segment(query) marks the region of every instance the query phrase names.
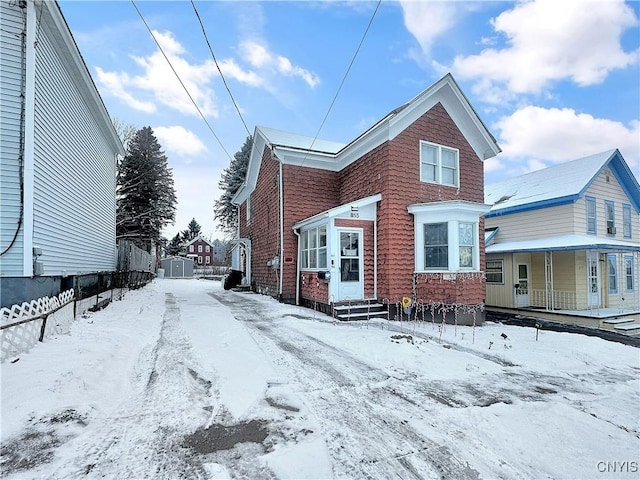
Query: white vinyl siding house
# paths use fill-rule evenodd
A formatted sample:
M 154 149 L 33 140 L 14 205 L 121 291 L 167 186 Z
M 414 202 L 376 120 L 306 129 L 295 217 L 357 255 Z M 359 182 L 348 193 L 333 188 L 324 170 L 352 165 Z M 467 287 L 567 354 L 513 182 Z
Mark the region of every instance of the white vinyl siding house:
M 22 92 L 24 80 L 22 71 L 23 63 L 22 54 L 23 48 L 21 34 L 26 23 L 26 13 L 17 8 L 7 8 L 3 1 L 0 17 L 0 32 L 2 47 L 0 58 L 0 121 L 2 128 L 0 138 L 0 252 L 5 252 L 0 258 L 0 272 L 4 275 L 23 275 L 23 228 L 21 224 L 21 209 L 20 205 L 21 191 L 20 179 L 21 143 Z
M 26 29 L 26 44 L 23 52 L 9 63 L 25 62 L 25 78 L 16 85 L 9 95 L 5 95 L 5 80 L 3 72 L 3 101 L 11 101 L 5 97 L 24 93 L 24 202 L 23 241 L 18 248 L 1 258 L 0 269 L 2 276 L 19 276 L 30 277 L 34 274 L 32 247 L 39 247 L 45 276 L 113 271 L 116 266 L 115 212 L 116 158 L 125 152 L 56 2 L 28 2 L 23 10 L 16 2 L 2 2 L 3 23 L 9 18 L 23 22 L 26 14 L 26 23 L 16 23 L 13 28 Z M 12 214 L 12 209 L 6 209 L 3 198 L 2 217 Z M 5 44 L 2 48 L 2 72 L 5 70 Z M 21 120 L 12 118 L 10 128 L 17 128 Z M 7 244 L 3 225 L 3 247 Z M 2 192 L 6 187 L 3 172 Z M 20 151 L 19 142 L 13 148 Z M 18 256 L 19 265 L 12 260 Z M 3 142 L 5 125 L 3 117 Z

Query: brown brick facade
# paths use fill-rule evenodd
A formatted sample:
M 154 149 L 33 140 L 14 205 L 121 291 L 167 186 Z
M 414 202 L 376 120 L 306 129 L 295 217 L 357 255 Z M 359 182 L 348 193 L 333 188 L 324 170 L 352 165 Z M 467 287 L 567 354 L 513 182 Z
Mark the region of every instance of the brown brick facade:
M 409 204 L 456 200 L 483 203 L 483 164 L 442 105 L 438 103 L 396 137 L 375 148 L 339 172 L 286 164 L 282 166 L 284 190 L 284 237 L 282 300 L 291 302 L 296 296 L 297 251 L 298 239 L 292 229 L 294 224 L 323 211 L 379 193 L 382 197 L 377 208 L 377 297 L 395 304 L 405 295 L 424 303 L 480 304 L 485 300 L 485 284 L 483 276 L 441 276 L 436 279 L 435 274 L 415 274 L 414 217 L 406 211 Z M 257 291 L 277 296 L 279 271 L 267 266 L 267 261 L 280 254 L 279 181 L 280 163 L 272 158 L 270 150 L 266 146 L 255 190 L 251 195 L 251 224 L 246 225 L 246 215 L 241 211 L 241 235 L 252 239 L 254 287 Z M 459 153 L 460 188 L 420 182 L 420 140 L 457 148 Z M 374 296 L 374 222 L 336 219 L 336 226 L 356 226 L 364 229 L 365 297 Z M 317 279 L 315 272 L 302 272 L 299 278 L 300 298 L 312 302 L 329 303 L 327 283 Z M 484 271 L 484 221 L 480 221 L 480 267 Z

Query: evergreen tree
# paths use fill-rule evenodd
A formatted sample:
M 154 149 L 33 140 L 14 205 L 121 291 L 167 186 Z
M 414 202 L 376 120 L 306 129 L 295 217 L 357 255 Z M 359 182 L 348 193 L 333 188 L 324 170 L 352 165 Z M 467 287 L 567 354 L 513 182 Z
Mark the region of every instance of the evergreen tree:
M 201 228 L 197 221 L 196 221 L 194 217 L 189 224 L 187 230 L 186 230 L 188 238 L 184 239 L 187 241 L 190 241 L 197 237 L 197 236 L 201 234 Z
M 184 242 L 180 233 L 177 233 L 171 240 L 167 246 L 167 250 L 166 251 L 168 256 L 176 256 L 180 254 Z
M 158 241 L 163 227 L 174 222 L 175 216 L 176 197 L 172 172 L 167 163 L 167 159 L 150 127 L 144 127 L 137 131 L 128 143 L 126 153 L 119 167 L 118 174 L 117 207 L 117 226 L 116 231 L 118 239 L 128 239 L 149 252 L 152 244 Z
M 219 182 L 219 187 L 222 192 L 220 199 L 216 200 L 214 206 L 214 216 L 221 224 L 223 230 L 229 234 L 235 234 L 237 227 L 237 207 L 231 203 L 231 200 L 245 180 L 250 155 L 253 142 L 252 137 L 248 136 L 240 151 L 236 152 L 228 168 L 225 169 Z

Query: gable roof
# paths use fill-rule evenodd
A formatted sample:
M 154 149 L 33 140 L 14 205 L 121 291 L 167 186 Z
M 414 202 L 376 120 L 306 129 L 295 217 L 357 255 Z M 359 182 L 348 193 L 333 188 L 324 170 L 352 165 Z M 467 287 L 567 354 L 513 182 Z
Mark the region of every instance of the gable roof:
M 256 127 L 245 181 L 233 197 L 232 203 L 238 205 L 247 199 L 255 187 L 265 146 L 271 147 L 272 156 L 284 164 L 300 165 L 333 171 L 340 171 L 386 141 L 392 140 L 438 103 L 443 106 L 481 160 L 488 159 L 500 153 L 501 149 L 463 93 L 451 74 L 447 74 L 407 103 L 393 110 L 359 136 L 347 144 L 293 134 L 265 127 Z
M 640 188 L 635 178 L 618 150 L 614 149 L 546 168 L 489 185 L 485 186 L 485 203 L 491 204 L 492 208 L 486 217 L 508 214 L 571 203 L 583 196 L 586 191 L 605 167 L 609 167 L 638 213 L 640 209 Z
M 199 240 L 204 242 L 209 245 L 213 247 L 214 246 L 213 243 L 208 240 L 200 235 L 199 235 L 188 242 L 184 244 L 184 246 L 188 246 L 194 243 Z

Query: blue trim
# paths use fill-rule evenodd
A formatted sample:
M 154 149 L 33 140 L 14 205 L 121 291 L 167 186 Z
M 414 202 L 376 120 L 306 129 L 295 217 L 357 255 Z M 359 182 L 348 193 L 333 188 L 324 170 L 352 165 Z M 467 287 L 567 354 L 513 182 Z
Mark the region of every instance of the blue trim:
M 544 200 L 527 204 L 514 206 L 496 210 L 492 210 L 485 215 L 485 218 L 489 218 L 503 215 L 529 211 L 574 203 L 580 197 L 579 193 L 574 195 Z
M 499 227 L 495 227 L 491 232 L 488 237 L 485 238 L 485 245 L 486 245 L 491 242 L 491 241 L 495 236 L 498 233 Z M 486 231 L 488 229 L 485 229 L 485 233 Z
M 622 216 L 623 234 L 623 238 L 632 238 L 632 224 L 631 209 L 631 205 L 627 204 L 622 204 Z M 628 224 L 625 220 L 625 212 L 628 212 Z M 628 226 L 628 235 L 625 231 L 625 226 Z
M 634 292 L 635 290 L 635 280 L 634 261 L 634 257 L 632 256 L 624 256 L 624 279 L 625 283 L 624 287 L 626 292 Z M 627 260 L 631 260 L 631 289 L 627 289 L 627 277 L 626 264 Z
M 609 293 L 614 294 L 618 294 L 618 282 L 617 259 L 617 254 L 608 254 L 607 257 L 606 273 L 607 275 L 607 284 Z M 615 281 L 615 288 L 612 288 L 611 281 L 612 276 L 609 271 L 610 264 L 609 261 L 613 258 L 613 262 L 614 272 L 613 277 Z
M 585 201 L 586 223 L 586 233 L 588 234 L 597 235 L 597 205 L 596 198 L 591 196 L 585 196 Z M 589 202 L 593 202 L 594 218 L 594 230 L 592 231 L 589 230 L 589 210 L 588 206 Z

